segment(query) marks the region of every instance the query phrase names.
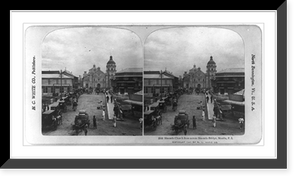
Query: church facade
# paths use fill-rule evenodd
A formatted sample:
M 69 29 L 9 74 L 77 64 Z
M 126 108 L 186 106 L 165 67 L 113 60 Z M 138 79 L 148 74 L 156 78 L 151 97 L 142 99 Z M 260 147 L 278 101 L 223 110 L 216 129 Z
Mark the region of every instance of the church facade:
M 112 86 L 112 81 L 114 78 L 116 71 L 116 64 L 113 60 L 113 58 L 111 55 L 110 58 L 106 66 L 106 71 L 103 71 L 99 68 L 101 67 L 96 67 L 96 65 L 92 65 L 94 66 L 88 71 L 89 72 L 85 71 L 82 78 L 82 87 L 87 88 L 93 88 L 91 89 L 100 88 L 98 89 L 111 88 Z
M 201 89 L 211 89 L 213 86 L 211 81 L 215 79 L 215 75 L 217 71 L 216 69 L 217 67 L 215 62 L 214 61 L 212 56 L 211 55 L 210 59 L 207 64 L 205 72 L 203 72 L 199 66 L 197 69 L 196 65 L 192 66 L 194 67 L 188 71 L 184 72 L 182 79 L 184 88 Z

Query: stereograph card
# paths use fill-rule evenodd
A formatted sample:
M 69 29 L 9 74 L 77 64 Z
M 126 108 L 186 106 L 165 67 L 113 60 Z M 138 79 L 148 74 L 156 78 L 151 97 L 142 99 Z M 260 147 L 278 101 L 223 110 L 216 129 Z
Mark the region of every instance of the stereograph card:
M 163 24 L 57 24 L 24 24 L 25 74 L 25 103 L 24 144 L 29 145 L 183 145 L 258 144 L 263 138 L 263 70 L 264 58 L 263 54 L 264 28 L 263 24 L 220 24 L 182 23 L 174 24 L 167 23 Z

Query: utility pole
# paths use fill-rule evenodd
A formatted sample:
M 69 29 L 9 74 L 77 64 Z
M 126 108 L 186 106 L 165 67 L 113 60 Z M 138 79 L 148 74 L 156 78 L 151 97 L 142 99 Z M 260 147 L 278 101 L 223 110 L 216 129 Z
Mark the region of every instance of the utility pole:
M 62 87 L 62 70 L 60 70 L 60 75 L 61 81 L 60 79 L 61 84 L 60 87 L 61 99 L 62 97 L 63 90 Z
M 161 92 L 161 99 L 162 97 L 163 90 L 162 87 L 162 70 L 160 71 L 161 81 L 161 90 L 160 88 Z

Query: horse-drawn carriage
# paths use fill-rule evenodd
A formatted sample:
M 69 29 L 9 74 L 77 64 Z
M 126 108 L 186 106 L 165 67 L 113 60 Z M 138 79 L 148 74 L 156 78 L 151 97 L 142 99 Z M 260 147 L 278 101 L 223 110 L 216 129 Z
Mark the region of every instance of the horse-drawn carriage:
M 160 111 L 162 112 L 166 112 L 167 110 L 167 106 L 165 102 L 165 99 L 160 99 L 158 102 Z
M 174 121 L 174 125 L 172 125 L 172 130 L 175 130 L 175 133 L 177 133 L 183 130 L 185 125 L 187 125 L 188 128 L 190 124 L 189 122 L 189 118 L 188 115 L 185 110 L 180 110 L 178 114 L 176 115 L 175 116 Z
M 157 115 L 157 114 L 154 110 L 151 110 L 144 112 L 144 126 L 147 127 L 152 127 L 150 128 L 156 129 L 156 128 L 160 123 L 161 125 L 161 115 Z
M 87 128 L 89 127 L 90 123 L 89 116 L 86 112 L 85 110 L 80 110 L 78 114 L 75 117 L 74 124 L 72 125 L 72 129 L 75 133 L 73 134 L 78 135 L 80 132 L 85 131 L 83 132 L 87 133 Z
M 42 113 L 42 131 L 52 130 L 52 131 L 57 129 L 58 124 L 60 123 L 62 118 L 57 111 L 53 110 L 48 110 Z

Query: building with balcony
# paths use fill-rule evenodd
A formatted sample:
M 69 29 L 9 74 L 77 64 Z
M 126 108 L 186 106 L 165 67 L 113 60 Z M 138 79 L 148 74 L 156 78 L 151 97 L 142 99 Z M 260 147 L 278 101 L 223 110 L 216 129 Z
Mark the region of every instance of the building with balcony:
M 114 75 L 114 80 L 113 78 L 112 83 L 113 91 L 116 93 L 123 94 L 127 93 L 126 94 L 130 95 L 137 92 L 141 91 L 143 88 L 143 69 L 141 68 L 129 68 L 116 72 Z
M 216 73 L 215 75 L 215 79 L 213 82 L 213 90 L 215 93 L 226 94 L 232 94 L 244 89 L 245 87 L 245 72 L 244 68 L 228 68 Z
M 173 92 L 174 88 L 174 76 L 168 73 L 160 71 L 144 71 L 144 91 L 145 95 L 147 95 L 151 97 L 166 93 Z
M 63 71 L 52 71 L 48 70 L 50 71 L 42 71 L 42 90 L 43 94 L 57 95 L 60 93 L 65 93 L 73 91 L 74 81 L 74 77 L 76 77 L 69 72 Z

